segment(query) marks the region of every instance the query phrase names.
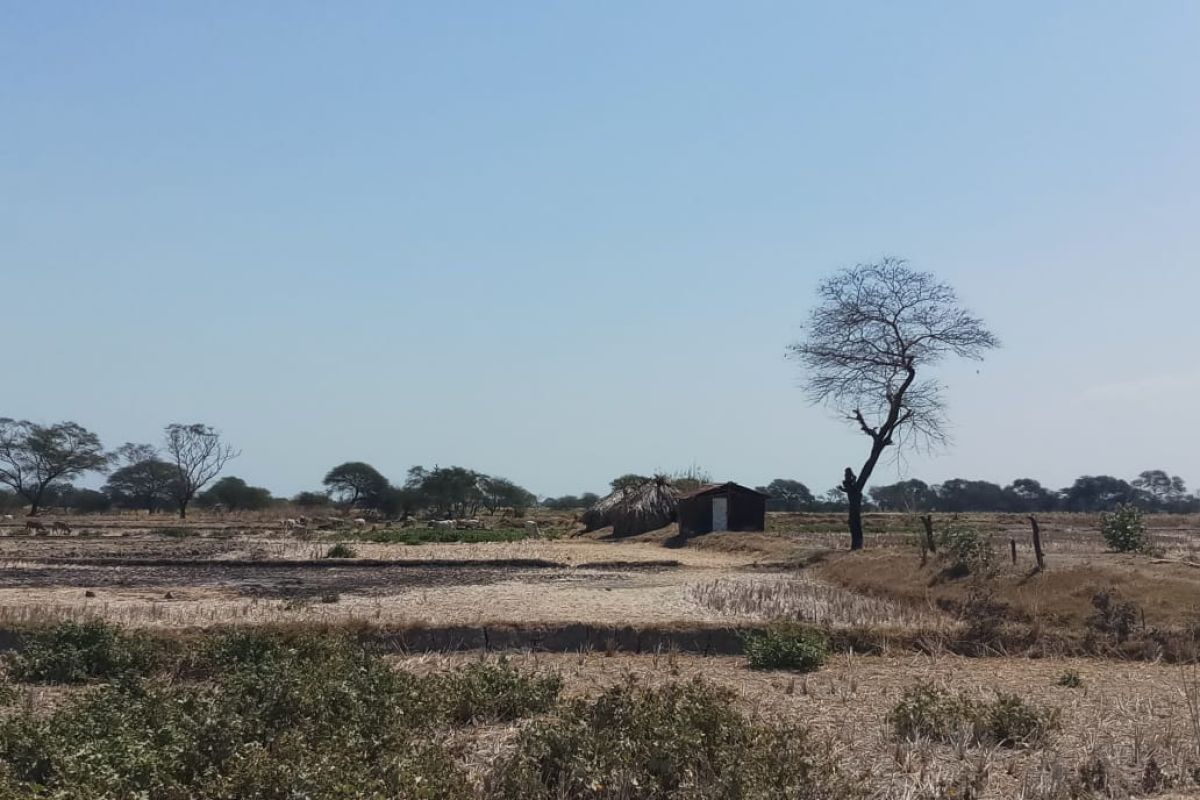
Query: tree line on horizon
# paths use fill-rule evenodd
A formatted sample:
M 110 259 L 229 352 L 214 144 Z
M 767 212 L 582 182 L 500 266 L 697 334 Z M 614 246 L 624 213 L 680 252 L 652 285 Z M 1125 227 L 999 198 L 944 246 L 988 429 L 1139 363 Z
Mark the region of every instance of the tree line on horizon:
M 1087 475 L 1077 478 L 1070 486 L 1056 490 L 1049 489 L 1033 478 L 1016 479 L 1006 486 L 987 481 L 956 478 L 932 485 L 916 478 L 870 488 L 864 501 L 864 509 L 891 512 L 930 512 L 953 513 L 982 512 L 1033 513 L 1057 511 L 1080 512 L 1105 512 L 1127 504 L 1149 512 L 1200 513 L 1200 494 L 1189 493 L 1183 479 L 1160 469 L 1144 470 L 1130 481 L 1107 475 Z M 772 511 L 844 511 L 847 506 L 844 492 L 836 486 L 817 498 L 801 481 L 777 479 L 757 489 L 770 495 L 766 508 Z
M 225 466 L 240 453 L 223 440 L 220 433 L 208 425 L 172 423 L 164 428 L 162 447 L 129 443 L 105 452 L 97 435 L 73 422 L 42 425 L 0 417 L 0 486 L 0 511 L 27 509 L 34 515 L 45 506 L 85 513 L 120 509 L 159 512 L 173 510 L 184 518 L 189 507 L 256 512 L 285 502 L 304 508 L 336 507 L 369 510 L 394 518 L 418 514 L 461 517 L 509 509 L 519 513 L 540 503 L 535 495 L 512 481 L 459 466 L 409 469 L 403 482 L 396 485 L 370 464 L 355 461 L 339 464 L 326 473 L 320 491 L 305 491 L 284 499 L 232 475 L 216 479 Z M 1031 513 L 1054 511 L 1100 512 L 1128 504 L 1150 512 L 1200 513 L 1200 495 L 1190 493 L 1183 479 L 1160 469 L 1145 470 L 1130 481 L 1105 475 L 1079 477 L 1070 487 L 1052 491 L 1033 478 L 1020 478 L 1005 486 L 982 480 L 954 479 L 931 485 L 916 478 L 871 488 L 863 502 L 864 509 L 909 512 L 998 512 Z M 769 496 L 768 511 L 845 511 L 849 505 L 844 491 L 838 486 L 817 497 L 802 481 L 779 478 L 756 488 Z M 588 509 L 600 499 L 599 494 L 586 493 L 541 499 L 541 507 L 558 510 Z M 709 473 L 694 467 L 662 477 L 685 491 L 711 481 Z M 107 481 L 100 490 L 75 486 L 71 481 L 91 472 L 107 473 Z M 610 481 L 611 492 L 654 478 L 629 472 Z

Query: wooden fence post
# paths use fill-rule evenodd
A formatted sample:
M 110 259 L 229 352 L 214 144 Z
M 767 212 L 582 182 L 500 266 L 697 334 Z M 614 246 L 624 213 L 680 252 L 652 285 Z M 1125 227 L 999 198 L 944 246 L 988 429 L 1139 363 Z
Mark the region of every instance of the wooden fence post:
M 1029 515 L 1029 520 L 1031 524 L 1034 553 L 1038 571 L 1044 570 L 1044 553 L 1042 549 L 1039 524 L 1034 515 Z
M 924 548 L 930 552 L 936 554 L 937 550 L 933 530 L 933 520 L 931 514 L 925 514 L 920 517 L 925 533 L 925 541 Z
M 1011 558 L 1013 566 L 1017 564 L 1017 544 L 1015 538 L 1010 537 Z

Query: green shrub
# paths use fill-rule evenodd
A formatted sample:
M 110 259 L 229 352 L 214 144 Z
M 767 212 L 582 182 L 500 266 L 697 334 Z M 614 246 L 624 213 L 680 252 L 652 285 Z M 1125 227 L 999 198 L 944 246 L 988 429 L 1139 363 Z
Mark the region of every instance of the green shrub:
M 1101 514 L 1101 533 L 1108 546 L 1118 552 L 1144 552 L 1148 547 L 1142 510 L 1130 505 L 1121 505 L 1114 512 Z
M 1059 714 L 1057 709 L 1042 709 L 1028 703 L 1017 695 L 1000 692 L 992 702 L 978 705 L 974 739 L 978 742 L 1008 747 L 1023 745 L 1037 745 L 1044 741 L 1050 733 L 1059 727 Z
M 763 631 L 749 633 L 743 641 L 750 668 L 755 669 L 790 669 L 802 672 L 815 671 L 823 665 L 829 653 L 828 641 L 822 633 L 813 629 L 793 626 L 778 626 Z
M 50 713 L 29 708 L 0 720 L 0 796 L 77 799 L 105 797 L 206 798 L 448 798 L 464 800 L 472 795 L 464 772 L 430 733 L 445 719 L 434 683 L 392 668 L 383 660 L 348 640 L 312 635 L 292 638 L 259 634 L 230 634 L 205 645 L 190 669 L 210 680 L 111 685 L 75 698 Z
M 958 572 L 982 575 L 990 574 L 995 568 L 996 554 L 990 537 L 987 533 L 955 521 L 947 525 L 939 534 L 939 554 L 950 561 L 952 569 Z
M 900 700 L 887 715 L 887 722 L 897 737 L 907 740 L 926 739 L 943 742 L 951 741 L 966 734 L 973 719 L 973 706 L 964 698 L 929 684 L 918 684 L 905 690 Z
M 451 722 L 462 724 L 484 721 L 493 722 L 504 722 L 547 711 L 555 705 L 562 688 L 562 678 L 556 674 L 537 676 L 517 670 L 504 659 L 494 663 L 477 662 L 447 673 L 431 677 L 433 691 L 441 700 L 445 714 Z
M 13 680 L 38 683 L 78 683 L 97 678 L 126 678 L 147 675 L 159 664 L 160 650 L 153 641 L 143 634 L 130 634 L 104 621 L 96 620 L 82 623 L 64 622 L 32 636 L 22 651 L 9 658 L 9 672 Z
M 751 800 L 785 797 L 801 800 L 857 797 L 857 791 L 840 780 L 827 753 L 801 729 L 769 727 L 752 723 L 734 709 L 732 695 L 698 681 L 649 689 L 631 681 L 607 691 L 594 701 L 576 700 L 556 717 L 531 723 L 519 734 L 514 751 L 499 762 L 487 781 L 487 797 L 544 800 L 575 798 L 626 800 L 716 800 L 721 797 Z
M 900 700 L 887 715 L 887 721 L 897 737 L 907 740 L 926 739 L 942 742 L 959 742 L 1009 747 L 1040 744 L 1059 725 L 1059 715 L 1056 709 L 1041 709 L 1029 704 L 1017 695 L 999 692 L 994 700 L 985 702 L 962 694 L 955 694 L 928 684 L 919 684 L 905 690 Z
M 337 543 L 328 549 L 324 558 L 355 558 L 357 555 L 356 551 L 350 546 L 344 543 Z

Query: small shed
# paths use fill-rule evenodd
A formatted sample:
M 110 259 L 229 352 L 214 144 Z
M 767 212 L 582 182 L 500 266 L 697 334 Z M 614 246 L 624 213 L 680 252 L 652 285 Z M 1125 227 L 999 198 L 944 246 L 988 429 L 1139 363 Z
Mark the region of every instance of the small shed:
M 767 494 L 732 482 L 718 484 L 708 484 L 680 497 L 678 505 L 679 536 L 686 537 L 717 531 L 764 531 Z

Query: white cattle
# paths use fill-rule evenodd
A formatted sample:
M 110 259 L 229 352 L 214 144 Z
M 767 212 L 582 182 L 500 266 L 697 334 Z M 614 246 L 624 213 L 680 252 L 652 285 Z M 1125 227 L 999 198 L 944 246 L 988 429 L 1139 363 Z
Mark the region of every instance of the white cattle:
M 353 524 L 359 527 L 363 527 L 367 525 L 367 520 L 361 517 L 353 519 Z
M 430 523 L 430 527 L 437 529 L 453 529 L 457 526 L 454 520 L 432 520 Z
M 14 515 L 10 514 L 6 514 L 2 516 L 5 521 L 13 521 L 14 519 Z

